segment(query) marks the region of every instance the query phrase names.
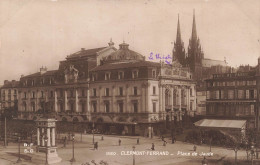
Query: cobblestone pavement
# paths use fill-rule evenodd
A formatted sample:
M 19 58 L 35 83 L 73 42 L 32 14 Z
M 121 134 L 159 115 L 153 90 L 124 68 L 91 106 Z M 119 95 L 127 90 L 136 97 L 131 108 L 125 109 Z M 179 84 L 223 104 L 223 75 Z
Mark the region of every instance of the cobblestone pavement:
M 203 159 L 204 156 L 200 155 L 202 153 L 209 153 L 209 146 L 204 145 L 198 146 L 196 152 L 193 151 L 193 144 L 178 142 L 174 144 L 170 144 L 170 140 L 168 138 L 168 143 L 164 147 L 162 141 L 157 137 L 150 139 L 142 137 L 112 136 L 104 136 L 103 142 L 100 135 L 95 135 L 95 139 L 98 143 L 98 150 L 93 150 L 92 135 L 82 135 L 82 141 L 80 134 L 76 134 L 75 141 L 75 156 L 76 162 L 73 164 L 78 165 L 88 162 L 94 161 L 99 164 L 100 161 L 106 161 L 110 165 L 133 165 L 133 159 L 135 159 L 135 165 L 177 165 L 184 164 L 199 165 Z M 31 154 L 23 152 L 24 147 L 21 147 L 22 159 L 22 163 L 16 163 L 18 156 L 18 144 L 9 144 L 8 148 L 0 148 L 0 165 L 19 164 L 33 165 L 30 161 Z M 211 151 L 213 155 L 206 157 L 210 164 L 222 164 L 222 159 L 234 159 L 234 150 L 217 147 L 212 147 Z M 72 143 L 70 140 L 65 148 L 63 148 L 63 144 L 58 143 L 58 155 L 62 158 L 62 162 L 56 165 L 71 165 L 72 163 L 69 161 L 72 157 Z M 238 153 L 238 160 L 246 160 L 246 152 L 241 150 Z M 133 151 L 133 146 L 135 146 L 136 156 L 132 155 L 131 151 Z M 136 139 L 140 137 L 140 145 L 136 145 Z M 150 150 L 153 142 L 155 145 L 155 151 Z M 119 147 L 118 140 L 121 139 L 121 144 Z

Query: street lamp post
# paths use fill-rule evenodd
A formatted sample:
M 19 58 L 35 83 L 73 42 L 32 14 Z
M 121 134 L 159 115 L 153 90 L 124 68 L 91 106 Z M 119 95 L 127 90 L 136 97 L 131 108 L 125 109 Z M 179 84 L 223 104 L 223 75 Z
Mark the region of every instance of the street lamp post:
M 234 150 L 235 152 L 235 165 L 237 165 L 237 156 L 238 148 L 236 146 Z
M 4 146 L 6 149 L 7 141 L 6 135 L 7 137 L 6 130 L 6 115 L 5 118 L 5 130 L 4 134 L 5 132 L 4 138 L 5 136 L 4 141 Z
M 20 163 L 22 161 L 20 157 L 20 137 L 18 137 L 18 141 L 19 145 L 18 149 L 19 157 L 17 161 L 17 163 Z
M 92 128 L 93 140 L 93 146 L 94 144 L 94 122 L 93 120 Z
M 69 161 L 71 162 L 75 162 L 76 161 L 74 157 L 74 142 L 75 136 L 73 132 L 72 137 L 72 152 L 73 156 L 71 160 Z
M 133 148 L 133 165 L 135 165 L 135 152 L 134 154 L 135 150 L 135 146 L 131 147 Z
M 47 154 L 48 156 L 48 145 L 47 147 L 48 137 L 46 136 L 45 135 L 44 139 L 46 147 L 46 156 L 45 165 L 48 165 Z

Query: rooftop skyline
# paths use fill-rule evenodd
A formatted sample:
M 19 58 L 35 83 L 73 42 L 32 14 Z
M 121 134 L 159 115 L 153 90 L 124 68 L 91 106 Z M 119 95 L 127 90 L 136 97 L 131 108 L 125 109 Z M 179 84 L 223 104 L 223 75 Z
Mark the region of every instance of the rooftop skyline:
M 15 0 L 11 1 L 0 1 L 0 85 L 6 79 L 10 80 L 14 79 L 19 80 L 20 76 L 38 72 L 41 66 L 46 66 L 50 70 L 57 69 L 60 61 L 65 59 L 66 56 L 78 51 L 82 48 L 89 49 L 107 46 L 111 37 L 116 47 L 124 41 L 129 44 L 129 48 L 146 56 L 147 61 L 151 52 L 167 55 L 172 54 L 173 44 L 176 39 L 178 16 L 179 13 L 181 35 L 186 51 L 192 31 L 193 10 L 195 9 L 197 35 L 200 39 L 200 42 L 206 58 L 218 60 L 224 60 L 225 56 L 229 65 L 233 66 L 246 65 L 256 65 L 257 59 L 260 55 L 260 10 L 259 12 L 260 1 L 224 0 L 226 1 L 208 0 L 194 0 L 175 1 L 165 0 L 161 1 L 157 0 L 151 1 L 119 1 L 115 0 L 107 1 L 91 1 L 75 0 L 77 1 L 66 0 L 62 1 L 58 0 L 41 1 L 27 0 Z

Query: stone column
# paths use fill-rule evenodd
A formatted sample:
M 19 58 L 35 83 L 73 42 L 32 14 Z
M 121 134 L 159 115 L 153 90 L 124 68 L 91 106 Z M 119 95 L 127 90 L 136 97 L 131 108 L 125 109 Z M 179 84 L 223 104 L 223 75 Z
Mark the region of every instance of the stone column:
M 162 112 L 162 87 L 160 83 L 159 86 L 159 112 Z
M 38 126 L 37 131 L 37 145 L 40 146 L 40 128 Z
M 57 92 L 58 91 L 54 90 L 54 109 L 56 113 L 58 111 L 57 98 Z
M 111 94 L 112 98 L 110 108 L 110 112 L 116 112 L 117 110 L 118 109 L 114 108 L 114 96 L 116 93 L 115 91 L 114 93 L 115 87 L 113 84 L 111 91 Z
M 78 89 L 75 89 L 75 112 L 78 112 Z
M 126 97 L 125 104 L 125 111 L 127 114 L 128 110 L 128 103 L 129 91 L 128 93 L 129 86 L 130 85 L 126 84 L 126 95 L 125 99 Z M 130 94 L 131 94 L 131 93 L 130 92 Z
M 67 108 L 68 105 L 67 103 L 68 101 L 67 94 L 67 90 L 65 88 L 64 93 L 64 111 L 68 110 L 68 106 Z
M 55 146 L 55 128 L 52 128 L 52 146 Z
M 45 94 L 45 102 L 48 102 L 48 91 L 46 89 Z
M 172 86 L 171 89 L 171 99 L 170 99 L 172 107 L 171 105 L 171 111 L 173 111 L 174 107 L 174 103 L 173 105 L 174 101 L 173 103 L 174 96 L 173 98 L 174 95 L 173 94 L 174 90 Z
M 44 138 L 44 128 L 42 128 L 42 134 L 43 136 L 41 137 L 42 139 L 41 138 L 42 144 L 41 146 L 45 146 Z
M 178 89 L 178 93 L 179 101 L 178 99 L 179 103 L 179 109 L 181 112 L 181 101 L 182 103 L 181 99 L 182 101 L 181 94 L 181 88 Z
M 190 99 L 189 92 L 189 88 L 187 86 L 186 91 L 186 98 L 187 102 L 186 100 L 186 107 L 188 113 L 189 110 L 189 105 Z
M 165 110 L 165 88 L 166 87 L 162 86 L 162 112 L 166 111 Z
M 38 97 L 38 90 L 36 90 L 35 94 L 36 98 L 35 109 L 36 113 L 38 110 L 38 102 L 39 104 Z
M 50 128 L 48 126 L 47 131 L 47 135 L 48 139 L 47 142 L 47 146 L 50 146 L 51 137 L 50 134 Z

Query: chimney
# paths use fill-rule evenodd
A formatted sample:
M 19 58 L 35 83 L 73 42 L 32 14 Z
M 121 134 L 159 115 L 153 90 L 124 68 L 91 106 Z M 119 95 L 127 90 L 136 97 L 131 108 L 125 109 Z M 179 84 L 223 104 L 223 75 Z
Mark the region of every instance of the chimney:
M 81 51 L 85 51 L 85 48 L 81 48 Z
M 47 72 L 47 67 L 45 66 L 44 68 L 43 65 L 40 69 L 40 74 L 43 74 Z
M 111 38 L 109 43 L 107 44 L 110 46 L 114 46 L 114 42 L 112 40 L 112 38 Z
M 4 85 L 6 85 L 10 82 L 8 80 L 4 80 Z

